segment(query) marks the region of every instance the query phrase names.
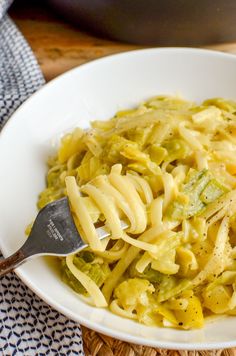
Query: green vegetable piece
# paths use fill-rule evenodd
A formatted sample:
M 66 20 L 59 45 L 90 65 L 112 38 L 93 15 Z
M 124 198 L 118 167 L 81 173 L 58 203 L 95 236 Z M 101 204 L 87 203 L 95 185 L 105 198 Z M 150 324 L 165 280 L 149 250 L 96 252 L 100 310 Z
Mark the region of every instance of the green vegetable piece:
M 149 136 L 152 131 L 152 126 L 144 128 L 142 127 L 138 127 L 134 129 L 127 131 L 127 138 L 132 141 L 134 141 L 140 146 L 138 147 L 142 147 L 146 144 L 146 140 L 147 142 Z
M 161 163 L 165 158 L 168 154 L 167 150 L 166 149 L 162 147 L 157 145 L 158 144 L 154 144 L 149 147 L 149 154 L 152 161 L 159 165 L 161 164 Z
M 79 257 L 80 256 L 75 256 L 73 261 L 75 266 L 80 270 L 85 273 L 100 287 L 104 282 L 108 275 L 110 271 L 110 270 L 107 263 L 100 264 L 96 263 L 92 264 L 90 263 L 86 263 L 83 258 Z
M 124 156 L 123 158 L 120 153 L 126 144 L 127 145 L 137 148 L 138 147 L 137 143 L 131 141 L 126 139 L 123 137 L 113 134 L 108 140 L 104 148 L 103 153 L 101 156 L 101 158 L 105 157 L 105 160 L 107 164 L 112 165 L 118 162 L 125 164 L 126 160 Z
M 86 263 L 90 263 L 94 260 L 95 256 L 94 253 L 91 252 L 87 250 L 82 251 L 80 252 L 80 256 Z
M 176 200 L 171 203 L 167 209 L 167 213 L 166 211 L 167 216 L 174 220 L 182 220 L 185 218 L 186 202 L 185 205 L 179 197 L 177 197 Z
M 191 169 L 187 177 L 187 180 L 182 189 L 182 191 L 174 202 L 169 206 L 167 211 L 167 215 L 173 219 L 182 219 L 189 218 L 198 214 L 203 210 L 206 205 L 200 198 L 201 193 L 205 188 L 209 182 L 211 178 L 211 176 L 207 170 L 203 170 L 199 172 L 198 171 Z M 183 197 L 188 198 L 183 200 Z
M 152 283 L 160 283 L 162 279 L 163 275 L 163 274 L 157 271 L 156 271 L 149 266 L 147 267 L 146 268 L 143 273 L 144 277 L 141 278 L 146 278 L 148 280 Z
M 163 143 L 163 147 L 167 150 L 168 154 L 165 158 L 166 161 L 173 161 L 179 159 L 183 159 L 187 157 L 187 156 L 190 152 L 189 146 L 181 139 L 174 139 L 170 141 L 167 141 L 164 145 Z
M 100 287 L 104 282 L 110 273 L 110 271 L 108 263 L 102 263 L 104 264 L 96 263 L 92 263 L 95 257 L 94 254 L 88 251 L 82 251 L 81 253 L 74 256 L 73 262 L 76 267 L 81 271 L 86 274 Z M 62 261 L 62 280 L 78 293 L 82 294 L 86 294 L 86 290 L 70 271 L 66 265 L 65 258 Z
M 132 278 L 136 277 L 140 278 L 145 279 L 152 283 L 160 283 L 163 277 L 163 274 L 151 268 L 151 265 L 148 265 L 143 272 L 144 273 L 139 273 L 135 267 L 137 262 L 137 259 L 135 259 L 135 260 L 131 265 L 128 272 L 130 277 Z
M 185 218 L 189 218 L 196 215 L 201 212 L 204 208 L 205 204 L 201 201 L 200 196 L 202 192 L 205 188 L 209 181 L 211 177 L 208 171 L 206 170 L 202 170 L 191 177 L 190 181 L 185 185 L 183 190 L 189 197 L 189 202 L 185 210 Z
M 187 193 L 190 192 L 191 192 L 196 189 L 198 193 L 203 190 L 206 185 L 209 181 L 211 177 L 209 172 L 205 169 L 200 171 L 199 172 L 194 169 L 190 169 L 188 174 L 186 183 L 184 184 L 183 191 Z
M 159 302 L 163 302 L 173 297 L 175 297 L 182 292 L 187 289 L 191 289 L 191 281 L 190 281 L 186 279 L 177 280 L 175 277 L 171 276 L 166 276 L 163 280 L 159 287 L 159 289 L 157 297 L 157 301 Z
M 213 179 L 206 185 L 206 186 L 204 190 L 202 192 L 200 196 L 201 201 L 206 204 L 213 202 L 215 200 L 227 192 L 228 192 L 228 189 L 224 186 L 220 184 L 217 180 Z
M 68 268 L 66 264 L 65 259 L 62 260 L 61 271 L 61 277 L 63 282 L 65 283 L 76 292 L 80 294 L 86 294 L 86 290 L 85 289 L 82 285 L 74 276 Z
M 211 175 L 207 170 L 203 170 L 199 172 L 191 168 L 187 177 L 187 180 L 182 189 L 182 195 L 180 194 L 172 204 L 168 207 L 167 215 L 173 219 L 181 219 L 190 218 L 200 213 L 204 209 L 206 205 L 212 202 L 219 197 L 227 192 L 227 188 L 222 185 L 216 180 L 214 178 L 212 179 Z M 183 196 L 189 198 L 184 201 Z

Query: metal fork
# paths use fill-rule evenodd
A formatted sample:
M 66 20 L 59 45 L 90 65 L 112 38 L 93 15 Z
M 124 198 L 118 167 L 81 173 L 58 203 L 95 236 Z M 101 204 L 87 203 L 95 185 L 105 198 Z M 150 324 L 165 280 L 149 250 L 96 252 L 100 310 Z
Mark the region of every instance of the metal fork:
M 0 260 L 0 276 L 3 276 L 13 270 L 31 257 L 36 256 L 48 255 L 59 256 L 64 256 L 78 252 L 88 246 L 82 239 L 76 228 L 73 218 L 71 214 L 68 200 L 66 197 L 50 203 L 40 210 L 34 222 L 29 236 L 21 248 L 12 255 L 5 259 Z M 100 239 L 103 239 L 111 234 L 103 227 L 96 228 L 96 230 Z M 121 221 L 122 229 L 126 229 L 129 226 L 123 221 Z

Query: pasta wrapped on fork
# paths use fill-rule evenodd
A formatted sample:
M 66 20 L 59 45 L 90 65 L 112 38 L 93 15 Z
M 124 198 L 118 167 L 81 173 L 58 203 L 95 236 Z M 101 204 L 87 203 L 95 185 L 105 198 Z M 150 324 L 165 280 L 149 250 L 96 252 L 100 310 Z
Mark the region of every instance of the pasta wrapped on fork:
M 57 156 L 49 160 L 49 169 L 47 177 L 47 188 L 39 195 L 38 208 L 67 194 L 78 231 L 89 246 L 85 251 L 62 259 L 62 279 L 77 292 L 89 296 L 92 303 L 99 307 L 109 307 L 113 313 L 147 324 L 188 329 L 202 327 L 205 318 L 213 314 L 236 315 L 236 140 L 236 103 L 218 98 L 207 100 L 200 105 L 176 97 L 160 96 L 151 99 L 134 109 L 119 112 L 109 121 L 94 121 L 89 131 L 77 129 L 63 137 Z M 103 224 L 110 233 L 109 237 L 101 242 L 95 228 L 96 223 Z M 123 232 L 122 221 L 129 227 Z

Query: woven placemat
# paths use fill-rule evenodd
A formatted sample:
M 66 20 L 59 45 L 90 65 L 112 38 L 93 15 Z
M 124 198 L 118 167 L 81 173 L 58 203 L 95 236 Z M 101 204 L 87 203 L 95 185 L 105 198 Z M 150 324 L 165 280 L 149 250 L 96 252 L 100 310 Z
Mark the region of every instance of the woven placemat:
M 224 356 L 236 356 L 236 348 L 220 350 L 213 350 L 209 351 L 205 350 L 201 351 L 191 351 L 183 350 L 179 351 L 175 350 L 157 349 L 150 347 L 142 346 L 129 343 L 118 340 L 112 338 L 96 332 L 89 329 L 85 327 L 82 327 L 84 350 L 86 356 L 160 356 Z

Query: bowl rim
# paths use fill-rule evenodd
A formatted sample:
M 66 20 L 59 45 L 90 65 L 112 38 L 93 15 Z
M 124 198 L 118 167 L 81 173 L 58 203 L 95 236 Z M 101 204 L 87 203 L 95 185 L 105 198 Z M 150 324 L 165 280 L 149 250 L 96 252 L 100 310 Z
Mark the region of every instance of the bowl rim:
M 124 332 L 110 330 L 99 323 L 88 320 L 80 316 L 76 317 L 73 313 L 66 309 L 61 304 L 42 293 L 39 288 L 29 281 L 24 271 L 20 266 L 14 271 L 20 279 L 37 295 L 47 304 L 69 318 L 95 331 L 126 342 L 157 348 L 166 348 L 174 350 L 206 350 L 231 348 L 236 346 L 236 338 L 235 341 L 212 342 L 203 342 L 187 344 L 182 342 L 160 341 L 154 341 L 143 338 L 141 344 L 139 337 L 128 334 L 128 335 Z M 226 53 L 214 50 L 190 47 L 161 47 L 159 48 L 149 48 L 127 51 L 120 53 L 109 55 L 96 59 L 75 67 L 63 73 L 42 86 L 41 88 L 34 93 L 23 103 L 18 107 L 5 124 L 0 132 L 0 140 L 8 128 L 11 124 L 12 120 L 14 121 L 19 111 L 29 104 L 33 98 L 46 88 L 54 85 L 58 81 L 71 75 L 79 69 L 80 70 L 92 66 L 101 61 L 108 61 L 112 58 L 119 58 L 128 56 L 132 54 L 159 52 L 166 52 L 171 53 L 182 52 L 200 55 L 208 54 L 217 57 L 223 57 L 233 59 L 236 66 L 236 56 L 231 53 Z M 0 239 L 0 249 L 5 258 L 9 256 L 5 248 L 2 243 L 2 239 Z

